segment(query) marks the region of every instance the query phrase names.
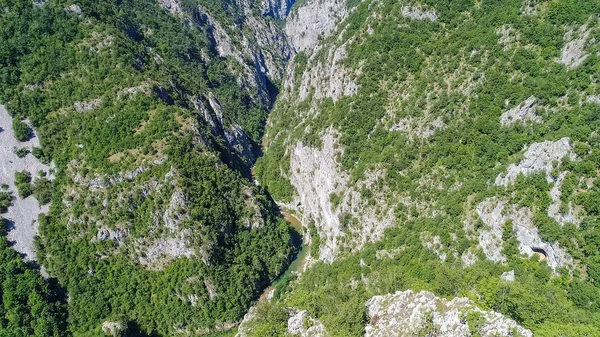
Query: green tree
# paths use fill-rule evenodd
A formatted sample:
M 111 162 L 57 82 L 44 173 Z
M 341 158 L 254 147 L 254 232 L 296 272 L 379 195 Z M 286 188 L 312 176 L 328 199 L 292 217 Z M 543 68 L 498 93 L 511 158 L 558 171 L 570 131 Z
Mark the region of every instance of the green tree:
M 31 130 L 27 124 L 26 124 L 22 121 L 14 117 L 13 122 L 13 126 L 12 124 L 13 129 L 16 139 L 22 142 L 28 141 L 31 137 Z

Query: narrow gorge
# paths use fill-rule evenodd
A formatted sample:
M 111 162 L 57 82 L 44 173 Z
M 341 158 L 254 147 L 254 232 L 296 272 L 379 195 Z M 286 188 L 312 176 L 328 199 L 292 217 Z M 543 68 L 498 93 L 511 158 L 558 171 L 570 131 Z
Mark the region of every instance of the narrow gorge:
M 596 1 L 534 0 L 427 0 L 413 1 L 365 0 L 0 0 L 0 222 L 3 226 L 0 248 L 0 336 L 333 336 L 531 336 L 554 337 L 600 336 L 600 155 L 600 4 Z

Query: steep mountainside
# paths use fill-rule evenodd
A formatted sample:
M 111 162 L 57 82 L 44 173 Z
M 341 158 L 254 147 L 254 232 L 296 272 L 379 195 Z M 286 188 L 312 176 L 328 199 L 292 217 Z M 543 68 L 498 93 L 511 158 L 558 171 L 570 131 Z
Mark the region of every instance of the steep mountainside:
M 577 0 L 347 0 L 0 0 L 0 140 L 0 214 L 0 292 L 0 335 L 13 336 L 529 336 L 600 336 L 600 121 L 600 2 Z
M 258 143 L 286 62 L 292 52 L 274 18 L 265 16 L 285 14 L 285 10 L 261 3 L 170 1 L 139 1 L 48 1 L 42 2 L 0 1 L 0 98 L 16 121 L 27 118 L 40 135 L 41 147 L 34 154 L 56 167 L 50 212 L 40 218 L 40 236 L 36 243 L 39 261 L 69 294 L 69 331 L 76 336 L 103 335 L 106 331 L 165 335 L 203 333 L 230 328 L 247 310 L 254 298 L 285 268 L 294 250 L 290 228 L 269 196 L 251 181 L 250 168 L 261 152 Z
M 433 291 L 437 296 L 467 296 L 484 309 L 503 313 L 540 336 L 597 334 L 600 293 L 595 281 L 600 277 L 598 192 L 600 160 L 599 140 L 600 3 L 593 1 L 399 1 L 374 0 L 350 4 L 331 33 L 316 39 L 312 48 L 301 40 L 294 42 L 300 52 L 289 65 L 279 99 L 269 119 L 265 155 L 257 164 L 256 173 L 275 199 L 297 213 L 305 226 L 306 242 L 311 244 L 308 269 L 298 280 L 281 286 L 276 304 L 307 311 L 307 315 L 324 326 L 327 335 L 344 336 L 377 335 L 373 326 L 386 325 L 380 315 L 373 316 L 367 300 L 371 297 L 408 289 Z M 445 328 L 434 321 L 429 332 L 444 335 Z

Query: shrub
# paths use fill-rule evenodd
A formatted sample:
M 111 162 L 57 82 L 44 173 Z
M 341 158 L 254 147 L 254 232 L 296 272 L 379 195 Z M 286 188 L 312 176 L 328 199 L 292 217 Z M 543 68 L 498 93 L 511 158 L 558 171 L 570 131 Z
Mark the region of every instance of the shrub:
M 22 198 L 26 198 L 32 194 L 31 179 L 31 175 L 29 172 L 25 171 L 20 171 L 22 172 L 16 172 L 15 175 L 15 184 L 17 188 L 19 196 Z
M 13 129 L 16 139 L 22 142 L 28 141 L 31 137 L 31 130 L 27 124 L 26 124 L 22 121 L 18 119 L 13 119 Z

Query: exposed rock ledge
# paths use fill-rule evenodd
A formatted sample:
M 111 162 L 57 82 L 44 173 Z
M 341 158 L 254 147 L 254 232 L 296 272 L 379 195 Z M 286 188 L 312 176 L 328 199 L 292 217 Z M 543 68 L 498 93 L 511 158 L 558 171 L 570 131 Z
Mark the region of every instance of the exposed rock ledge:
M 290 335 L 304 337 L 324 337 L 328 335 L 324 326 L 320 321 L 309 316 L 307 310 L 303 310 L 297 312 L 290 317 L 288 321 L 288 332 Z
M 579 219 L 571 201 L 568 203 L 566 212 L 561 212 L 561 203 L 562 205 L 561 196 L 561 190 L 563 182 L 568 173 L 569 172 L 565 171 L 560 173 L 550 192 L 550 196 L 553 203 L 549 205 L 547 214 L 554 219 L 561 225 L 565 225 L 567 223 L 571 223 L 579 225 L 582 219 Z
M 378 198 L 376 192 L 370 187 L 386 172 L 376 171 L 367 173 L 365 179 L 358 182 L 352 186 L 348 186 L 349 176 L 342 169 L 336 158 L 343 153 L 343 149 L 337 142 L 339 135 L 334 129 L 327 129 L 318 136 L 324 142 L 321 148 L 315 148 L 299 142 L 291 149 L 290 168 L 290 181 L 295 188 L 298 194 L 296 210 L 302 214 L 302 223 L 307 224 L 314 221 L 321 239 L 319 260 L 332 263 L 342 249 L 358 250 L 368 242 L 373 242 L 381 239 L 385 229 L 395 224 L 394 207 L 389 206 L 385 198 Z M 362 196 L 360 191 L 364 187 L 375 192 L 375 205 L 366 206 L 366 198 Z M 340 198 L 339 203 L 332 202 L 332 196 Z
M 286 308 L 289 318 L 287 324 L 287 334 L 284 336 L 307 337 L 325 337 L 329 336 L 322 322 L 309 316 L 307 310 L 298 310 L 292 307 Z M 240 323 L 236 337 L 248 337 L 252 332 L 252 325 L 257 318 L 258 312 L 257 306 L 253 306 L 244 317 L 241 323 Z
M 24 254 L 25 260 L 36 260 L 34 241 L 34 237 L 38 234 L 38 214 L 49 212 L 49 205 L 40 205 L 33 195 L 24 199 L 17 196 L 17 189 L 14 183 L 14 176 L 15 172 L 25 171 L 29 172 L 34 176 L 40 171 L 48 172 L 52 167 L 42 163 L 31 154 L 27 154 L 24 158 L 20 158 L 14 153 L 13 148 L 26 148 L 30 150 L 33 147 L 40 147 L 39 140 L 34 133 L 32 137 L 28 142 L 20 142 L 15 138 L 12 126 L 12 119 L 7 110 L 0 104 L 0 184 L 5 184 L 9 186 L 9 190 L 13 196 L 12 204 L 6 213 L 1 215 L 9 221 L 9 230 L 7 235 L 7 239 L 14 243 L 13 248 L 20 253 Z M 49 174 L 47 178 L 51 179 L 53 175 Z
M 578 29 L 569 31 L 564 35 L 565 45 L 563 46 L 561 56 L 561 57 L 555 61 L 562 64 L 570 68 L 575 68 L 582 64 L 586 60 L 589 55 L 585 51 L 586 43 L 590 35 L 590 31 L 586 25 L 582 25 Z
M 559 247 L 558 243 L 552 243 L 543 241 L 539 235 L 537 228 L 533 223 L 533 212 L 527 208 L 519 208 L 515 205 L 510 204 L 506 201 L 495 198 L 489 198 L 480 203 L 477 207 L 477 212 L 480 218 L 488 227 L 479 231 L 479 244 L 488 259 L 495 262 L 502 262 L 506 261 L 506 257 L 502 254 L 503 242 L 502 236 L 503 232 L 503 227 L 510 219 L 512 222 L 513 230 L 519 243 L 519 250 L 521 254 L 531 257 L 535 254 L 539 254 L 555 272 L 558 267 L 567 267 L 573 265 L 573 260 L 569 254 Z
M 572 160 L 577 159 L 571 148 L 569 137 L 565 137 L 556 141 L 546 141 L 539 143 L 535 143 L 531 144 L 525 153 L 522 160 L 517 164 L 511 164 L 507 169 L 506 174 L 499 174 L 495 181 L 495 185 L 505 186 L 514 183 L 518 176 L 521 174 L 527 175 L 538 172 L 545 172 L 547 177 L 548 182 L 552 182 L 553 180 L 550 174 L 554 167 L 556 162 L 558 162 L 567 156 Z
M 355 95 L 358 90 L 358 86 L 353 78 L 356 77 L 356 72 L 346 68 L 342 63 L 347 53 L 346 49 L 348 43 L 345 43 L 336 49 L 333 48 L 329 50 L 327 58 L 322 60 L 314 56 L 310 58 L 309 62 L 308 71 L 303 72 L 298 90 L 298 100 L 303 101 L 311 96 L 315 100 L 319 100 L 325 98 L 331 98 L 334 102 L 338 101 L 341 97 Z M 288 90 L 292 88 L 294 84 L 294 79 L 290 79 L 285 83 Z
M 502 114 L 500 118 L 500 122 L 502 126 L 507 126 L 515 124 L 519 122 L 524 123 L 529 121 L 538 123 L 542 122 L 541 117 L 536 114 L 537 105 L 536 104 L 536 99 L 533 95 L 526 100 L 520 104 L 516 107 L 509 110 Z
M 288 17 L 286 24 L 286 33 L 292 44 L 297 51 L 311 51 L 319 41 L 319 36 L 324 37 L 328 37 L 335 29 L 337 23 L 345 18 L 348 12 L 348 6 L 345 0 L 324 1 L 320 0 L 307 0 L 303 6 L 299 7 L 296 12 L 292 11 Z
M 413 19 L 414 20 L 418 20 L 437 21 L 438 15 L 436 11 L 427 9 L 420 6 L 404 6 L 401 10 L 402 16 Z
M 366 327 L 365 337 L 394 337 L 420 335 L 454 337 L 472 336 L 473 329 L 482 337 L 513 336 L 524 336 L 529 337 L 533 336 L 532 332 L 520 326 L 513 320 L 505 317 L 501 314 L 493 311 L 485 311 L 479 308 L 468 298 L 458 297 L 449 301 L 436 296 L 432 292 L 423 291 L 416 293 L 411 290 L 386 295 L 373 297 L 366 303 L 371 323 Z M 477 326 L 470 326 L 467 317 L 478 317 Z

